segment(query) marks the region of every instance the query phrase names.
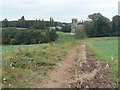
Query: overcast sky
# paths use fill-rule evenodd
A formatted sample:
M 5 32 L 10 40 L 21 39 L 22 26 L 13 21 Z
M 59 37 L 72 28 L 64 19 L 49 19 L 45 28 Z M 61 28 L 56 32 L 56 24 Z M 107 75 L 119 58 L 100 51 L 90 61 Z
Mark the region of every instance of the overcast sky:
M 2 21 L 5 17 L 6 18 L 9 20 L 17 20 L 23 16 L 24 14 L 26 20 L 27 19 L 32 19 L 32 20 L 37 18 L 38 19 L 42 19 L 49 20 L 50 17 L 54 18 L 55 21 L 67 22 L 71 22 L 71 18 L 78 18 L 78 20 L 87 20 L 88 15 L 91 14 L 100 12 L 103 15 L 107 17 L 111 20 L 113 16 L 117 15 L 118 13 L 118 1 L 120 0 L 0 0 L 0 9 L 1 15 L 0 13 L 0 18 Z

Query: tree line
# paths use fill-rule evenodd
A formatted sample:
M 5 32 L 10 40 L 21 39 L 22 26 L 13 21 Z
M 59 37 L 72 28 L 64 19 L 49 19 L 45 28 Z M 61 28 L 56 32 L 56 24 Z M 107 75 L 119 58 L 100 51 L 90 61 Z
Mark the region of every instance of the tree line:
M 58 38 L 57 33 L 54 31 L 49 31 L 48 28 L 50 27 L 57 26 L 57 25 L 62 27 L 63 28 L 59 31 L 66 32 L 71 32 L 71 29 L 70 24 L 66 23 L 55 22 L 52 17 L 51 19 L 50 17 L 50 21 L 38 20 L 25 20 L 24 15 L 22 18 L 17 21 L 9 21 L 6 19 L 5 18 L 2 22 L 3 31 L 2 34 L 2 38 L 3 44 L 32 44 L 45 43 L 49 42 L 54 41 Z M 76 38 L 91 37 L 97 37 L 114 36 L 119 36 L 119 32 L 118 32 L 120 25 L 119 26 L 120 20 L 120 16 L 117 15 L 112 18 L 112 21 L 111 21 L 106 17 L 99 13 L 96 13 L 89 15 L 88 18 L 90 20 L 82 22 L 83 25 L 81 29 L 80 30 L 76 30 Z M 21 30 L 14 28 L 10 29 L 9 27 L 17 27 L 22 28 L 26 28 L 28 29 Z M 9 28 L 6 28 L 7 27 Z
M 4 28 L 9 27 L 24 28 L 32 29 L 36 29 L 45 30 L 50 28 L 48 27 L 54 27 L 59 26 L 63 28 L 61 30 L 55 29 L 58 31 L 67 32 L 71 32 L 71 28 L 69 24 L 65 23 L 57 22 L 56 23 L 52 17 L 51 19 L 51 16 L 49 21 L 44 21 L 44 19 L 40 20 L 41 19 L 31 20 L 25 20 L 25 18 L 23 15 L 20 20 L 19 18 L 17 21 L 9 21 L 5 18 L 2 22 L 2 27 Z M 64 23 L 64 27 L 63 25 Z
M 23 16 L 22 15 L 21 19 L 20 19 L 16 21 L 9 21 L 5 18 L 2 22 L 2 26 L 3 28 L 8 27 L 12 27 L 25 28 L 33 28 L 31 29 L 35 28 L 33 29 L 39 29 L 44 30 L 49 28 L 50 27 L 56 26 L 59 25 L 59 22 L 54 22 L 54 19 L 50 17 L 50 21 L 44 21 L 44 19 L 40 20 L 41 19 L 37 20 L 38 19 L 34 20 L 25 20 L 25 17 Z
M 54 41 L 58 38 L 58 36 L 56 32 L 57 31 L 52 31 L 46 30 L 42 31 L 40 30 L 36 30 L 22 29 L 23 30 L 19 29 L 21 30 L 10 28 L 12 29 L 8 28 L 9 29 L 5 28 L 7 29 L 3 29 L 2 34 L 2 44 L 7 44 L 16 45 L 25 44 L 25 45 L 29 44 L 33 44 L 48 43 Z
M 2 28 L 3 26 L 2 33 L 2 44 L 9 44 L 14 45 L 27 44 L 25 45 L 30 44 L 46 43 L 51 42 L 57 40 L 58 36 L 56 32 L 57 31 L 58 31 L 60 30 L 52 31 L 54 30 L 49 30 L 49 27 L 53 27 L 58 26 L 64 27 L 60 31 L 67 32 L 70 32 L 70 26 L 67 25 L 69 24 L 64 23 L 65 26 L 62 26 L 63 23 L 57 22 L 55 22 L 53 18 L 50 17 L 50 21 L 44 21 L 44 19 L 40 20 L 41 19 L 37 20 L 38 19 L 34 20 L 25 20 L 25 18 L 23 15 L 20 20 L 19 18 L 17 21 L 9 21 L 6 19 L 5 18 L 2 22 Z
M 76 38 L 92 37 L 100 37 L 115 36 L 119 36 L 119 32 L 118 32 L 120 24 L 120 16 L 117 15 L 112 18 L 112 21 L 111 21 L 106 17 L 104 16 L 100 13 L 95 13 L 88 16 L 88 18 L 89 20 L 84 22 L 83 25 L 80 30 L 76 30 Z

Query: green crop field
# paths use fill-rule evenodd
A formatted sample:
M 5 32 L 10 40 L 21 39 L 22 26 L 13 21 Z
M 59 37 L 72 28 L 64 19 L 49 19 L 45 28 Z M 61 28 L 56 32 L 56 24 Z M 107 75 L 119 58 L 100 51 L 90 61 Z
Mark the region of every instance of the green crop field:
M 109 75 L 110 78 L 116 79 L 117 78 L 118 68 L 118 38 L 113 37 L 115 38 L 109 37 L 110 38 L 106 37 L 108 38 L 94 38 L 90 40 L 92 41 L 89 41 L 89 43 L 91 47 L 91 48 L 96 55 L 96 58 L 103 64 L 109 64 L 110 68 L 109 66 L 109 69 L 112 74 Z M 115 86 L 117 85 L 113 82 L 112 84 Z
M 99 49 L 104 53 L 101 54 L 104 54 L 104 59 L 106 55 L 107 57 L 105 58 L 110 59 L 111 59 L 112 56 L 115 60 L 118 60 L 118 40 L 107 40 L 105 41 L 96 41 L 90 42 L 90 43 Z

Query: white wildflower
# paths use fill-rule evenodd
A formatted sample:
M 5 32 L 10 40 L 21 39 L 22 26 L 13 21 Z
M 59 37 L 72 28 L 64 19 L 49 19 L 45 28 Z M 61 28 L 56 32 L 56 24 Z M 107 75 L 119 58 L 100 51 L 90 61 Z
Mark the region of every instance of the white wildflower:
M 113 56 L 112 58 L 111 56 L 112 62 L 114 60 Z
M 108 62 L 106 65 L 106 68 L 110 67 L 109 66 Z
M 11 86 L 11 84 L 8 85 Z
M 6 79 L 7 78 L 3 78 L 4 82 Z
M 11 62 L 10 66 L 12 66 L 13 62 Z
M 31 61 L 28 62 L 31 63 Z

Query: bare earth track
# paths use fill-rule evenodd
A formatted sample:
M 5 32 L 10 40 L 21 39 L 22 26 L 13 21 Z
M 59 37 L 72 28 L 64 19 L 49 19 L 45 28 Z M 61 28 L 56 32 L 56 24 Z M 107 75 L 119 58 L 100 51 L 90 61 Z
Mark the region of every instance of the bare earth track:
M 89 55 L 88 52 L 88 47 L 87 47 L 84 45 L 81 46 L 81 51 L 80 56 L 77 67 L 77 71 L 75 79 L 76 79 L 74 82 L 70 83 L 71 87 L 84 88 L 112 88 L 112 87 L 108 78 L 107 79 L 107 75 L 109 72 L 105 69 L 107 69 L 106 65 L 99 64 L 101 63 L 93 57 L 95 56 L 92 54 Z
M 42 88 L 62 88 L 60 87 L 65 88 L 67 85 L 68 87 L 68 82 L 67 82 L 69 78 L 70 74 L 70 72 L 69 71 L 72 66 L 72 64 L 73 64 L 75 59 L 78 57 L 77 48 L 79 48 L 79 46 L 78 46 L 73 49 L 69 51 L 68 55 L 65 60 L 60 62 L 61 63 L 58 63 L 56 68 L 52 71 L 50 72 L 49 76 L 50 80 L 46 82 L 42 81 L 44 82 L 40 84 L 39 87 Z
M 71 50 L 69 52 L 67 56 L 64 61 L 62 61 L 59 63 L 57 65 L 54 70 L 50 71 L 48 76 L 49 80 L 46 80 L 39 84 L 38 85 L 39 88 L 66 88 L 70 87 L 85 88 L 112 88 L 108 78 L 106 76 L 106 72 L 105 68 L 107 67 L 101 65 L 98 61 L 93 58 L 95 56 L 93 55 L 88 55 L 86 47 L 86 45 L 82 44 L 84 45 L 79 45 L 74 48 Z M 73 65 L 74 64 L 76 59 L 78 59 L 78 61 L 75 74 L 74 80 L 70 80 L 71 73 L 71 69 Z M 79 52 L 77 51 L 80 50 Z

